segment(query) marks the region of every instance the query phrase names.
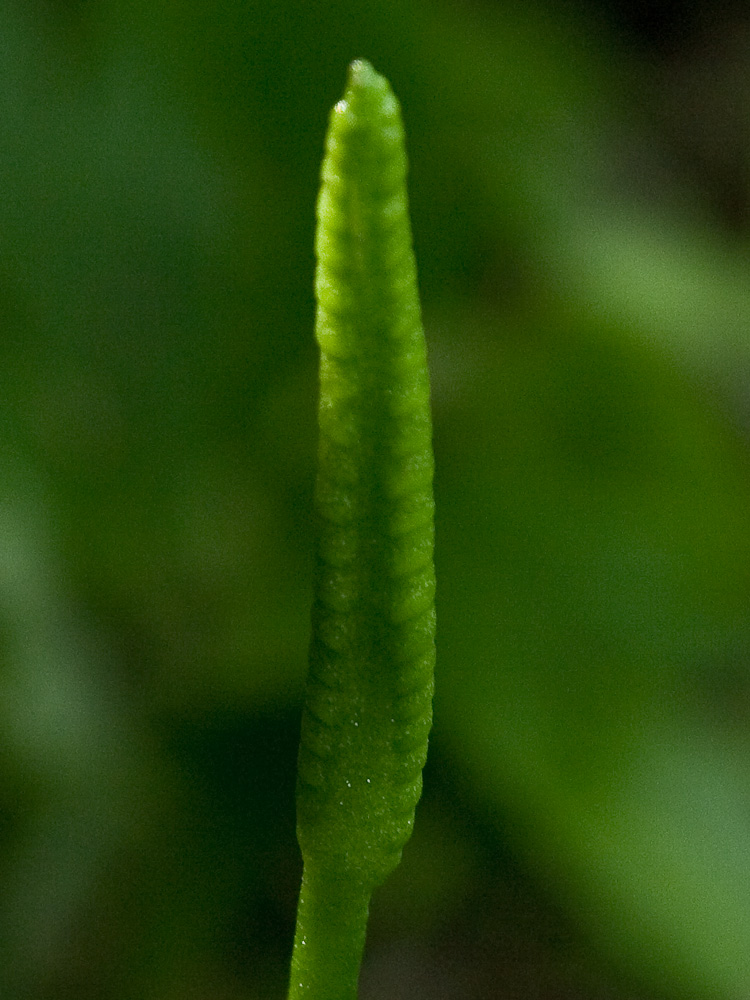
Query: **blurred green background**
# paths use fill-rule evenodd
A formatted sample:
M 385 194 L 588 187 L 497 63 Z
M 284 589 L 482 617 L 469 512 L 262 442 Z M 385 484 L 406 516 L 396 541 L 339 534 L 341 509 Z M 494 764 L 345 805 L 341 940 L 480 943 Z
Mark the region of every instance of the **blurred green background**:
M 268 1000 L 284 997 L 300 868 L 294 837 L 294 765 L 308 632 L 316 374 L 312 294 L 314 205 L 325 124 L 352 57 L 368 57 L 400 94 L 408 135 L 413 222 L 434 386 L 439 624 L 436 718 L 423 800 L 403 865 L 374 900 L 362 1000 L 564 1000 L 740 1000 L 750 992 L 750 142 L 750 19 L 745 5 L 678 2 L 491 3 L 486 0 L 273 0 L 5 0 L 0 7 L 0 992 L 4 1000 Z

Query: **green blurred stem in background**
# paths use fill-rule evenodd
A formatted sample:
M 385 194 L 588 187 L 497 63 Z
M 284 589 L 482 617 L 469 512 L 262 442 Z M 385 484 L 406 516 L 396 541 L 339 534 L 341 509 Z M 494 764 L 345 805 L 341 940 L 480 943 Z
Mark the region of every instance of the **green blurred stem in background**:
M 431 724 L 434 659 L 433 468 L 428 377 L 406 194 L 406 159 L 400 109 L 388 83 L 364 60 L 351 64 L 345 97 L 331 111 L 318 207 L 316 294 L 316 334 L 320 349 L 319 457 L 316 499 L 319 521 L 318 555 L 309 674 L 299 756 L 296 822 L 304 866 L 289 999 L 348 1000 L 355 997 L 371 893 L 397 865 L 412 828 Z

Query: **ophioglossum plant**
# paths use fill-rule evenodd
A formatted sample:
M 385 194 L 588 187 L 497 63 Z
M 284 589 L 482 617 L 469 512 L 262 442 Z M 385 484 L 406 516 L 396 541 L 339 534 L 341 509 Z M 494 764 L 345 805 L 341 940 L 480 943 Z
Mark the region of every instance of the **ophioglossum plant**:
M 361 59 L 350 66 L 345 96 L 331 111 L 317 212 L 316 334 L 320 350 L 319 449 L 316 501 L 318 516 L 317 565 L 309 672 L 298 765 L 297 826 L 304 864 L 291 976 L 289 1000 L 354 1000 L 372 891 L 397 865 L 412 828 L 431 723 L 434 660 L 433 469 L 428 375 L 406 194 L 406 160 L 400 108 L 387 81 Z

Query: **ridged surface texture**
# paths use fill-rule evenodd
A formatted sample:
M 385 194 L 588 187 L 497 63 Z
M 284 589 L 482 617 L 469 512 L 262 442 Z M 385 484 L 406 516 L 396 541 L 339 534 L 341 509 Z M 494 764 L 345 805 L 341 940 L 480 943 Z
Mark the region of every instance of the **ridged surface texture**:
M 318 557 L 309 676 L 299 758 L 298 797 L 298 835 L 308 873 L 314 868 L 353 880 L 371 891 L 397 864 L 412 827 L 430 730 L 434 664 L 433 469 L 428 375 L 406 194 L 406 160 L 400 108 L 387 81 L 362 60 L 351 64 L 346 94 L 331 112 L 318 206 L 316 294 L 317 302 L 316 334 L 320 349 L 319 459 L 316 500 L 319 522 Z

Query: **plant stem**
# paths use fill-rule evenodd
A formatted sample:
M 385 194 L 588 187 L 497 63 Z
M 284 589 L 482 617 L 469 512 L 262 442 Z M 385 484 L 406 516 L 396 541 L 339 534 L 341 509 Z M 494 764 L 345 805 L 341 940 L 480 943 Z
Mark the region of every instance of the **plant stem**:
M 369 906 L 369 894 L 344 874 L 327 873 L 321 878 L 305 864 L 298 909 L 297 928 L 292 961 L 289 1000 L 308 1000 L 320 998 L 327 1000 L 356 1000 L 359 969 L 364 945 Z

